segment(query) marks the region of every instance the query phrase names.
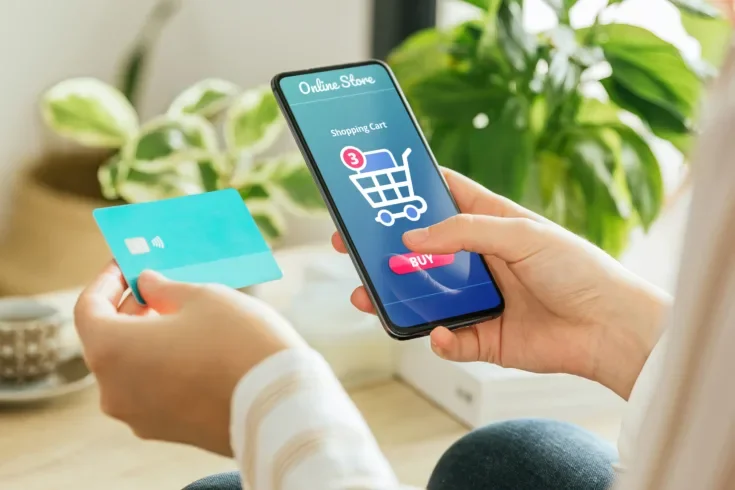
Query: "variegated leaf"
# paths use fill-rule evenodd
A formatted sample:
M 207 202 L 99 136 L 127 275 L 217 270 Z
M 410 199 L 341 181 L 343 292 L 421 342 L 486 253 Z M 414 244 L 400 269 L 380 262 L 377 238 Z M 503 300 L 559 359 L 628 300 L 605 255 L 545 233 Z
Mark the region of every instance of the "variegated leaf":
M 240 89 L 234 84 L 228 81 L 220 79 L 206 79 L 199 82 L 185 90 L 173 101 L 168 111 L 168 115 L 173 116 L 178 116 L 182 114 L 194 114 L 209 118 L 215 115 L 226 108 L 238 93 Z
M 43 96 L 41 101 L 42 115 L 49 126 L 60 135 L 67 137 L 87 146 L 117 148 L 122 146 L 138 131 L 138 118 L 134 109 L 124 96 L 115 88 L 99 80 L 92 78 L 75 78 L 60 82 L 47 91 Z
M 245 151 L 251 153 L 258 153 L 264 150 L 274 143 L 284 125 L 277 103 L 269 87 L 266 86 L 247 91 L 238 97 L 228 112 L 225 124 L 225 136 L 229 148 L 238 151 Z

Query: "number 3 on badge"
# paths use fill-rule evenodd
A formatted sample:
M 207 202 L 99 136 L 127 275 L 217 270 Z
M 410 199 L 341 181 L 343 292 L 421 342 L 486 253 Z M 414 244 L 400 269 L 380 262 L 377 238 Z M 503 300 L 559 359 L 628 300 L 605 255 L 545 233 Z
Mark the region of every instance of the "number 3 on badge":
M 355 147 L 351 146 L 345 146 L 341 151 L 340 156 L 342 163 L 350 169 L 354 171 L 360 171 L 365 167 L 366 163 L 366 158 L 362 151 Z

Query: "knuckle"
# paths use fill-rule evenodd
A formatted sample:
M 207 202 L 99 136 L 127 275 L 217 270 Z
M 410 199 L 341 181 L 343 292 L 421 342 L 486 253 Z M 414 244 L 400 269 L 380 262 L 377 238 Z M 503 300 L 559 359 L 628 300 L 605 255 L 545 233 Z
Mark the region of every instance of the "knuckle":
M 199 289 L 198 294 L 206 296 L 217 295 L 221 294 L 226 291 L 231 291 L 231 288 L 218 283 L 206 283 L 208 284 L 199 285 Z
M 471 214 L 463 214 L 456 216 L 458 228 L 459 227 L 463 229 L 468 228 L 474 225 L 476 221 L 476 217 Z
M 450 231 L 455 232 L 460 232 L 471 227 L 475 221 L 473 215 L 469 214 L 459 214 L 450 218 L 446 221 L 447 227 Z
M 183 295 L 193 300 L 202 297 L 206 297 L 212 293 L 212 289 L 217 285 L 213 283 L 186 283 L 184 284 L 180 284 L 180 290 Z
M 541 228 L 539 223 L 533 220 L 524 217 L 522 218 L 514 218 L 514 226 L 518 232 L 524 233 L 525 235 L 537 233 L 541 231 Z
M 212 283 L 213 284 L 206 284 L 198 285 L 199 290 L 192 292 L 192 298 L 202 302 L 204 304 L 216 305 L 222 303 L 233 294 L 234 290 L 224 285 Z

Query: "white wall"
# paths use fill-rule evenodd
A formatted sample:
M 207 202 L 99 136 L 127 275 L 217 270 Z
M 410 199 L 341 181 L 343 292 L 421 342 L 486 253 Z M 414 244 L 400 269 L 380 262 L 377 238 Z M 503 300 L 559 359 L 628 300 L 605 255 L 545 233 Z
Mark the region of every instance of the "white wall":
M 268 82 L 275 72 L 366 58 L 369 54 L 371 14 L 371 0 L 185 0 L 182 9 L 165 31 L 152 62 L 151 78 L 143 103 L 143 116 L 149 116 L 161 110 L 179 90 L 203 77 L 216 76 L 232 80 L 245 87 Z M 154 0 L 9 0 L 0 2 L 0 171 L 0 224 L 7 209 L 11 178 L 21 165 L 42 152 L 50 144 L 57 144 L 42 127 L 37 114 L 36 101 L 42 91 L 56 81 L 70 76 L 91 75 L 113 82 L 119 57 L 133 39 Z

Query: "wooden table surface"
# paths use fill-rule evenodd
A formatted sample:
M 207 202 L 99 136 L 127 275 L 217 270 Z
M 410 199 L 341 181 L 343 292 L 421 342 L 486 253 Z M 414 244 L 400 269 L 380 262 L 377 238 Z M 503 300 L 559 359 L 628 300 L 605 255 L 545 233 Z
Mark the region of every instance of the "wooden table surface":
M 98 407 L 98 394 L 95 386 L 83 392 L 41 406 L 0 408 L 0 490 L 55 490 L 180 489 L 190 482 L 209 474 L 236 469 L 231 460 L 185 446 L 139 440 L 123 424 L 102 415 Z M 392 381 L 386 383 L 353 391 L 351 395 L 373 429 L 380 444 L 403 483 L 424 486 L 435 463 L 446 448 L 467 431 L 464 427 L 400 382 Z

